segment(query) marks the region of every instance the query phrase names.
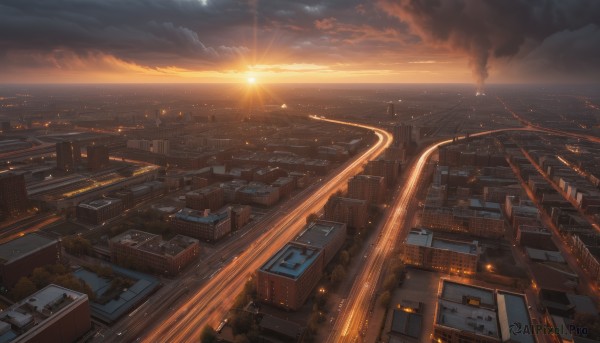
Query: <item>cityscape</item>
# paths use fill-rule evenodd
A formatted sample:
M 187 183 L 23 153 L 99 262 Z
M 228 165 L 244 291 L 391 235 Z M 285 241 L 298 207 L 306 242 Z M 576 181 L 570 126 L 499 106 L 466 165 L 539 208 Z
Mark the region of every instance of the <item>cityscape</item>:
M 600 63 L 600 4 L 592 0 L 487 0 L 318 0 L 285 1 L 264 0 L 6 1 L 0 3 L 0 343 L 18 342 L 387 343 L 600 343 Z

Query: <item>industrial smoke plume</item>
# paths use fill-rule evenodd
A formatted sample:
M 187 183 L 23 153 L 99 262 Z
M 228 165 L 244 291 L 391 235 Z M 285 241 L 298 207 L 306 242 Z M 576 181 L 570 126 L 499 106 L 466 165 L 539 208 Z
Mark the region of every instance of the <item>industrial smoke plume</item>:
M 484 83 L 488 76 L 490 59 L 517 57 L 538 46 L 547 38 L 562 31 L 579 29 L 588 25 L 598 26 L 600 22 L 600 1 L 590 0 L 576 0 L 572 1 L 554 0 L 381 0 L 379 6 L 391 15 L 406 23 L 423 39 L 432 43 L 443 45 L 455 51 L 466 54 L 476 82 L 478 94 L 483 94 Z

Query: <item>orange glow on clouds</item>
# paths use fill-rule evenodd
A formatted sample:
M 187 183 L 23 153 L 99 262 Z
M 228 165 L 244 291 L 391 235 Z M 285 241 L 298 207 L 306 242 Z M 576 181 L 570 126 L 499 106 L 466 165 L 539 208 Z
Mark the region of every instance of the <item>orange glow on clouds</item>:
M 208 69 L 198 70 L 176 66 L 152 67 L 142 65 L 99 52 L 88 53 L 82 56 L 68 51 L 57 50 L 47 55 L 27 55 L 12 52 L 10 56 L 13 60 L 24 59 L 23 68 L 16 67 L 0 75 L 0 82 L 9 83 L 26 83 L 31 82 L 54 83 L 141 83 L 146 82 L 163 83 L 250 83 L 251 78 L 264 84 L 275 83 L 326 83 L 349 82 L 372 83 L 417 83 L 440 82 L 470 82 L 470 72 L 461 60 L 439 61 L 427 58 L 391 63 L 367 61 L 363 63 L 336 63 L 332 64 L 320 63 L 268 63 L 246 64 L 242 60 L 239 66 L 232 66 L 221 69 Z M 28 63 L 35 64 L 42 67 L 35 69 L 26 68 Z

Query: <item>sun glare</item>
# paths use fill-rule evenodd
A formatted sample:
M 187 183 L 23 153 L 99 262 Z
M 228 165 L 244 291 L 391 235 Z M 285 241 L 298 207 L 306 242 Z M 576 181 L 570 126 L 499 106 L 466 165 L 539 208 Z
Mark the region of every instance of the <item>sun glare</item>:
M 255 84 L 256 82 L 256 78 L 254 77 L 248 77 L 247 79 L 247 83 L 250 84 Z

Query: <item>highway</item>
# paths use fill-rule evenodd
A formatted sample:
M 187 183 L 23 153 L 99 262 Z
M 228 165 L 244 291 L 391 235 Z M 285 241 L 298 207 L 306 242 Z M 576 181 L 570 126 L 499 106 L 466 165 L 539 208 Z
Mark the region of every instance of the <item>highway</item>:
M 375 127 L 322 118 L 311 117 L 316 120 L 320 120 L 372 130 L 378 138 L 377 142 L 370 147 L 341 170 L 333 175 L 317 190 L 305 198 L 299 205 L 277 219 L 272 229 L 267 230 L 254 244 L 216 274 L 200 289 L 192 290 L 193 294 L 184 305 L 172 311 L 166 320 L 160 322 L 141 339 L 147 342 L 196 342 L 205 324 L 216 326 L 225 316 L 250 275 L 263 264 L 278 250 L 297 235 L 305 224 L 305 219 L 308 214 L 319 211 L 331 195 L 346 185 L 347 180 L 361 169 L 364 162 L 373 159 L 382 153 L 392 142 L 391 134 L 381 129 Z
M 405 223 L 407 219 L 407 209 L 414 197 L 424 169 L 429 159 L 439 146 L 452 142 L 452 140 L 446 140 L 432 144 L 424 150 L 410 169 L 405 182 L 401 186 L 401 194 L 396 197 L 384 219 L 384 224 L 381 229 L 380 237 L 361 269 L 346 300 L 345 308 L 337 319 L 328 337 L 328 342 L 362 342 L 364 334 L 368 325 L 372 307 L 375 302 L 375 296 L 377 289 L 377 284 L 383 274 L 385 262 L 391 257 L 394 250 L 401 242 L 405 235 Z M 470 135 L 470 137 L 477 137 L 505 131 L 533 131 L 588 140 L 594 142 L 600 142 L 599 138 L 591 136 L 528 125 L 526 127 L 502 129 L 479 132 Z M 466 137 L 462 136 L 456 139 L 463 139 Z
M 414 196 L 423 171 L 430 157 L 436 150 L 438 146 L 453 141 L 447 140 L 432 145 L 425 149 L 413 165 L 407 175 L 405 183 L 401 185 L 402 189 L 400 196 L 396 197 L 389 211 L 381 230 L 381 237 L 368 256 L 357 277 L 346 301 L 346 308 L 339 316 L 328 338 L 328 342 L 351 342 L 360 341 L 368 323 L 368 319 L 374 299 L 378 281 L 384 269 L 384 264 L 388 261 L 399 242 L 407 216 L 407 209 Z

